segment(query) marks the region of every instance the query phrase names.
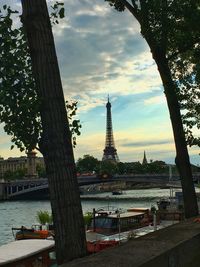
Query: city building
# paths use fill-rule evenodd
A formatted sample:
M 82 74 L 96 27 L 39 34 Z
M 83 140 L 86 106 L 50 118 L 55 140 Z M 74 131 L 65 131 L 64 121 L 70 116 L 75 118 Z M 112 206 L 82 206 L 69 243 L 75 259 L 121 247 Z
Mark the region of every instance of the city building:
M 44 159 L 41 157 L 36 157 L 36 152 L 32 152 L 34 151 L 27 153 L 27 156 L 15 157 L 10 157 L 7 159 L 0 157 L 0 179 L 4 178 L 4 175 L 7 171 L 14 172 L 18 170 L 26 170 L 26 177 L 31 177 L 33 178 L 39 176 L 37 175 L 36 166 L 39 165 L 42 167 L 44 167 Z

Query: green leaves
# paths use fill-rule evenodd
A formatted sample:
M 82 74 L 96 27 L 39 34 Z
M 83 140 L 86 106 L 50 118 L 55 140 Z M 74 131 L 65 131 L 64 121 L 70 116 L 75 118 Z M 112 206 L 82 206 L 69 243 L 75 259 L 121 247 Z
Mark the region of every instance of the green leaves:
M 200 51 L 200 32 L 197 21 L 200 21 L 200 12 L 199 8 L 200 2 L 199 0 L 194 2 L 190 1 L 186 2 L 184 0 L 184 8 L 182 8 L 182 12 L 184 20 L 178 22 L 181 33 L 177 34 L 177 38 L 174 42 L 177 48 L 169 57 L 171 67 L 174 81 L 176 82 L 178 90 L 177 91 L 182 112 L 182 120 L 184 125 L 187 142 L 190 146 L 195 145 L 200 146 L 200 139 L 197 134 L 198 130 L 200 127 L 200 65 L 199 61 Z
M 18 169 L 14 171 L 7 170 L 4 174 L 4 179 L 7 180 L 15 180 L 24 179 L 25 176 L 27 172 L 27 169 L 25 168 L 23 169 Z
M 37 93 L 37 90 L 33 76 L 28 44 L 27 39 L 22 26 L 15 28 L 13 25 L 13 14 L 17 14 L 17 11 L 13 11 L 9 6 L 3 4 L 3 10 L 0 8 L 0 37 L 1 41 L 0 46 L 0 122 L 4 124 L 4 129 L 7 134 L 11 136 L 11 140 L 14 145 L 10 146 L 12 150 L 16 145 L 20 150 L 20 151 L 36 149 L 40 150 L 39 145 L 42 133 L 42 127 L 40 113 L 40 99 Z M 72 135 L 80 135 L 80 130 L 81 126 L 79 120 L 72 120 L 73 116 L 75 116 L 77 108 L 77 102 L 72 103 L 66 107 L 69 109 L 69 118 Z M 51 15 L 53 21 L 64 17 L 64 4 L 62 3 L 56 2 L 52 8 L 56 12 Z M 72 136 L 74 147 L 76 144 L 76 136 Z
M 65 9 L 63 8 L 61 8 L 58 13 L 61 19 L 64 18 L 65 14 L 63 13 L 65 13 Z
M 93 213 L 92 212 L 88 212 L 83 215 L 84 221 L 85 226 L 89 226 L 91 222 L 93 217 Z
M 75 115 L 76 117 L 77 106 L 78 102 L 74 101 L 70 102 L 66 101 L 66 106 L 68 114 L 69 125 L 72 137 L 72 141 L 73 147 L 75 147 L 77 143 L 76 142 L 76 137 L 75 135 L 79 136 L 81 134 L 80 130 L 82 127 L 81 123 L 80 125 L 80 120 L 74 119 L 73 118 Z
M 110 6 L 115 8 L 117 11 L 121 12 L 125 10 L 125 7 L 123 3 L 119 0 L 105 0 L 107 3 L 108 1 Z
M 4 129 L 7 134 L 11 135 L 11 141 L 22 151 L 26 149 L 33 149 L 36 145 L 41 128 L 39 110 L 39 102 L 36 91 L 35 84 L 32 73 L 32 68 L 30 64 L 30 57 L 27 43 L 23 40 L 26 40 L 23 29 L 22 27 L 16 28 L 13 27 L 12 14 L 17 12 L 11 10 L 9 6 L 4 6 L 4 14 L 0 13 L 0 36 L 1 40 L 0 49 L 0 64 L 1 68 L 0 75 L 0 121 L 5 123 Z M 10 148 L 13 149 L 13 144 Z
M 100 163 L 97 159 L 92 156 L 88 155 L 84 155 L 83 158 L 79 158 L 76 164 L 77 170 L 77 171 L 81 173 L 94 172 L 98 171 L 100 167 Z
M 37 211 L 36 218 L 36 219 L 40 224 L 45 225 L 46 223 L 51 224 L 53 223 L 53 219 L 52 214 L 51 215 L 48 211 L 44 211 L 40 210 L 41 211 Z
M 63 19 L 65 16 L 65 12 L 64 3 L 60 2 L 57 1 L 52 7 L 51 5 L 51 7 L 53 11 L 51 13 L 50 17 L 52 25 L 57 24 L 59 24 L 59 19 Z

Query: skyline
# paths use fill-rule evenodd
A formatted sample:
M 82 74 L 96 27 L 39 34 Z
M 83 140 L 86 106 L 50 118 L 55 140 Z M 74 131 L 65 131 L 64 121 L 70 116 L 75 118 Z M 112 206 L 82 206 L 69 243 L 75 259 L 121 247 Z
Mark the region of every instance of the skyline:
M 120 13 L 111 8 L 106 2 L 96 0 L 92 1 L 86 0 L 65 0 L 66 17 L 53 29 L 64 92 L 66 100 L 73 99 L 78 101 L 78 117 L 82 123 L 81 136 L 77 138 L 77 146 L 74 150 L 76 160 L 84 155 L 89 154 L 101 159 L 105 145 L 106 125 L 106 109 L 107 95 L 109 94 L 112 107 L 112 116 L 114 139 L 120 161 L 142 161 L 144 149 L 148 160 L 162 160 L 168 163 L 174 163 L 175 149 L 171 125 L 166 102 L 157 68 L 152 58 L 149 48 L 139 32 L 139 25 L 127 11 Z M 23 155 L 16 149 L 10 151 L 10 137 L 3 132 L 1 124 L 0 153 L 4 158 Z M 198 147 L 189 149 L 191 163 L 195 164 L 199 163 Z M 8 2 L 20 11 L 20 2 L 14 3 L 10 0 Z

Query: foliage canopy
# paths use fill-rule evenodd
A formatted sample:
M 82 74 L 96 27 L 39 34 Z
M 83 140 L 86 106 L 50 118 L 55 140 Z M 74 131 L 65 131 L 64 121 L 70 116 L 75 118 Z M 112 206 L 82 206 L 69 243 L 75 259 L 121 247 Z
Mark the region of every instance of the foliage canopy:
M 39 145 L 42 134 L 42 130 L 40 112 L 41 99 L 39 97 L 33 76 L 30 55 L 27 40 L 23 26 L 21 25 L 17 27 L 13 25 L 13 18 L 18 12 L 12 10 L 8 5 L 3 5 L 0 11 L 0 36 L 1 40 L 0 49 L 0 122 L 4 124 L 4 129 L 7 134 L 11 136 L 11 141 L 15 144 L 11 146 L 12 150 L 15 145 L 21 150 L 19 151 L 36 149 L 40 150 Z M 72 140 L 74 147 L 76 144 L 76 135 L 80 135 L 80 130 L 81 126 L 80 121 L 76 119 L 71 119 L 76 115 L 77 107 L 77 101 L 72 102 L 66 102 L 66 108 L 69 110 L 68 115 L 72 136 Z M 59 23 L 59 19 L 64 17 L 64 10 L 63 3 L 56 2 L 52 7 L 51 19 L 52 25 Z

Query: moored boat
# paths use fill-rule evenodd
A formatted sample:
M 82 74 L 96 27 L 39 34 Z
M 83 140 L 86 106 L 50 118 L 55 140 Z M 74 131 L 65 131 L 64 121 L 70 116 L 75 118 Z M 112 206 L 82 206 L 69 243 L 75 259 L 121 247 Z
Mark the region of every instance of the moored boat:
M 127 231 L 142 227 L 149 225 L 152 221 L 152 219 L 149 214 L 149 210 L 147 209 L 142 210 L 142 209 L 138 210 L 130 209 L 128 211 L 124 212 L 119 212 L 121 211 L 117 209 L 111 210 L 107 210 L 103 208 L 102 208 L 94 212 L 93 217 L 91 223 L 89 227 L 89 230 L 94 232 L 99 233 L 106 235 L 112 234 L 114 233 Z
M 184 210 L 183 195 L 181 191 L 175 191 L 174 194 L 175 192 L 174 197 L 172 193 L 171 192 L 171 196 L 168 198 L 161 198 L 157 203 L 158 208 L 157 213 L 159 216 L 161 220 L 173 220 L 180 221 L 184 219 Z
M 149 209 L 143 208 L 132 208 L 125 211 L 120 210 L 110 206 L 106 208 L 106 207 L 101 208 L 97 211 L 93 210 L 93 217 L 86 233 L 87 241 L 87 248 L 89 253 L 94 253 L 102 250 L 111 247 L 117 246 L 119 243 L 124 242 L 131 238 L 135 238 L 136 236 L 135 232 L 141 228 L 150 227 L 150 229 L 144 231 L 154 231 L 153 226 L 151 226 L 153 221 L 153 217 Z
M 112 195 L 122 195 L 123 194 L 122 190 L 116 190 L 112 192 Z
M 88 253 L 95 253 L 108 248 L 116 246 L 119 244 L 119 241 L 113 240 L 98 240 L 94 241 L 87 241 L 87 249 Z
M 21 228 L 12 228 L 13 236 L 14 236 L 16 240 L 29 239 L 46 239 L 51 236 L 52 236 L 52 231 L 47 230 L 45 229 L 41 229 L 43 228 L 39 226 L 36 228 L 35 226 L 30 228 L 27 228 L 23 226 L 19 227 Z M 13 232 L 16 231 L 15 233 Z

